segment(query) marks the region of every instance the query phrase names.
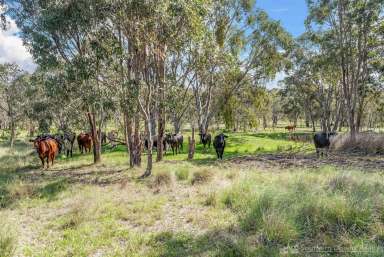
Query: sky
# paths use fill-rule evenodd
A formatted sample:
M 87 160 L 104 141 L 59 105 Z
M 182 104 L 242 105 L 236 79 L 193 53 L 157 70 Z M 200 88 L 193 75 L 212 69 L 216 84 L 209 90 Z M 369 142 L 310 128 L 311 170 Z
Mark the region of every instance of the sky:
M 280 20 L 282 25 L 292 36 L 297 37 L 302 34 L 305 30 L 304 22 L 307 16 L 307 8 L 305 0 L 256 0 L 256 5 L 260 8 L 265 10 L 272 19 L 276 20 Z M 285 78 L 285 73 L 281 72 L 277 74 L 274 80 L 267 83 L 267 88 L 270 89 L 278 87 L 279 81 Z
M 283 27 L 295 37 L 299 36 L 305 30 L 304 21 L 307 15 L 307 9 L 305 0 L 256 0 L 257 7 L 265 10 L 273 20 L 280 20 Z M 23 44 L 21 39 L 17 35 L 19 31 L 14 21 L 10 20 L 10 25 L 7 31 L 0 31 L 0 63 L 10 62 L 13 63 L 17 63 L 23 69 L 29 72 L 33 72 L 36 67 L 30 54 Z M 277 87 L 278 81 L 284 78 L 285 74 L 283 73 L 278 73 L 275 79 L 267 84 L 267 88 L 272 88 Z

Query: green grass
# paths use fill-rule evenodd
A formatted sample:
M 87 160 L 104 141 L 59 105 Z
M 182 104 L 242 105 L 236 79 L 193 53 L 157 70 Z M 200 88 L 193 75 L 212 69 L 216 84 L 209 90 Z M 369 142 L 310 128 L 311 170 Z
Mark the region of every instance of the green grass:
M 167 155 L 164 162 L 154 164 L 154 175 L 146 179 L 138 179 L 145 169 L 145 154 L 143 158 L 143 167 L 131 169 L 127 166 L 127 155 L 123 146 L 113 150 L 104 149 L 101 164 L 91 165 L 93 156 L 76 154 L 71 160 L 62 156 L 50 170 L 42 171 L 39 167 L 39 161 L 29 144 L 19 140 L 14 151 L 8 151 L 6 142 L 0 142 L 0 158 L 3 162 L 0 168 L 0 256 L 148 256 L 152 257 L 169 256 L 372 256 L 384 256 L 384 183 L 382 170 L 367 172 L 351 167 L 339 167 L 335 164 L 327 165 L 327 159 L 320 160 L 318 167 L 309 168 L 299 163 L 293 166 L 266 166 L 263 161 L 236 164 L 231 161 L 237 157 L 270 154 L 304 155 L 308 157 L 314 155 L 312 146 L 307 143 L 297 143 L 289 140 L 287 133 L 279 132 L 260 133 L 228 133 L 225 161 L 216 161 L 213 149 L 203 153 L 202 146 L 197 144 L 195 160 L 186 162 L 186 153 L 175 156 Z M 309 252 L 317 247 L 328 251 L 320 253 Z

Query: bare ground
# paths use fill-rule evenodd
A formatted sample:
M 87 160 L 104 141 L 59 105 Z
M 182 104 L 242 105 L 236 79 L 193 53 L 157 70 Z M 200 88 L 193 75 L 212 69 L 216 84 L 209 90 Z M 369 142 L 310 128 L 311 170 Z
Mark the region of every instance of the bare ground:
M 233 165 L 238 165 L 241 167 L 249 167 L 272 168 L 276 167 L 281 168 L 293 168 L 297 167 L 310 168 L 319 168 L 326 165 L 332 165 L 341 168 L 352 168 L 364 171 L 384 171 L 384 158 L 381 156 L 363 156 L 339 154 L 331 154 L 327 157 L 316 158 L 316 155 L 304 154 L 297 153 L 293 154 L 287 153 L 282 154 L 269 154 L 249 156 L 237 157 L 229 159 L 226 162 Z

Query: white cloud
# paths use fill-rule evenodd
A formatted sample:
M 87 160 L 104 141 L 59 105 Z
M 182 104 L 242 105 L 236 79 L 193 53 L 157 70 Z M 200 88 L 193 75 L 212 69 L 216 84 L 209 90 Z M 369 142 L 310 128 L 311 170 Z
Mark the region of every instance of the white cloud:
M 0 63 L 15 63 L 19 65 L 24 71 L 32 72 L 36 69 L 36 65 L 33 61 L 33 59 L 31 55 L 23 44 L 22 39 L 17 35 L 20 31 L 16 24 L 14 20 L 8 18 L 9 24 L 6 31 L 0 30 Z

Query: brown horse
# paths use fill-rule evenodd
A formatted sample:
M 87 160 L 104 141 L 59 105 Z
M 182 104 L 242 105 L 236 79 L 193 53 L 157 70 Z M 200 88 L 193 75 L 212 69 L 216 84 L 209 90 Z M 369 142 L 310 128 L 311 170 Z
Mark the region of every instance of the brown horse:
M 49 165 L 50 161 L 53 167 L 54 161 L 54 160 L 59 150 L 59 146 L 57 141 L 55 139 L 51 138 L 38 138 L 34 140 L 30 140 L 32 141 L 42 163 L 43 169 L 45 168 L 45 160 L 46 158 L 47 168 L 49 168 Z
M 87 152 L 91 152 L 92 142 L 92 136 L 88 133 L 80 133 L 77 138 L 77 140 L 80 152 L 81 152 L 83 155 L 84 149 L 87 154 Z

